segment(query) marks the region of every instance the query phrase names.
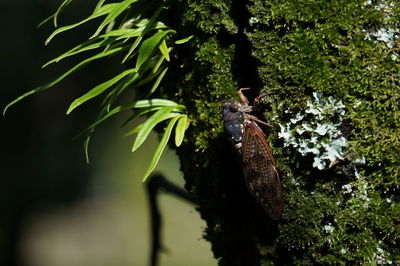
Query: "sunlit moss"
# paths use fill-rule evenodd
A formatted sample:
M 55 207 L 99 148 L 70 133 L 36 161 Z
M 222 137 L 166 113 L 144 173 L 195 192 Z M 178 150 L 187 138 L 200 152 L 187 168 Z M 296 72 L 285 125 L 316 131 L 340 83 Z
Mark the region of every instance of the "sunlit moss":
M 182 93 L 194 120 L 190 138 L 195 145 L 189 145 L 180 154 L 188 188 L 199 198 L 201 215 L 207 221 L 206 238 L 212 242 L 215 256 L 220 258 L 220 265 L 285 264 L 289 265 L 334 264 L 340 265 L 400 263 L 398 248 L 400 244 L 400 207 L 398 195 L 400 171 L 399 157 L 400 149 L 400 79 L 398 38 L 400 14 L 399 4 L 394 1 L 269 1 L 253 0 L 244 5 L 236 2 L 211 0 L 205 4 L 200 1 L 192 1 L 184 15 L 186 26 L 190 25 L 198 34 L 194 57 L 196 61 L 188 64 L 182 85 Z M 315 92 L 333 98 L 344 105 L 340 120 L 345 121 L 346 155 L 337 166 L 323 171 L 313 168 L 313 156 L 303 156 L 291 147 L 286 147 L 278 135 L 279 127 L 266 131 L 281 172 L 284 189 L 285 207 L 278 235 L 262 236 L 264 228 L 239 217 L 246 213 L 242 207 L 228 205 L 232 179 L 230 169 L 234 167 L 236 155 L 224 147 L 220 107 L 223 100 L 235 97 L 237 87 L 254 85 L 268 96 L 263 99 L 264 117 L 269 123 L 285 125 L 295 118 L 286 110 L 304 110 Z M 237 209 L 237 217 L 226 215 L 226 205 Z M 356 164 L 357 158 L 365 158 L 365 164 Z M 238 229 L 237 223 L 246 223 L 246 229 Z M 246 250 L 237 242 L 247 240 Z M 252 250 L 253 258 L 245 257 Z M 190 154 L 197 147 L 198 153 Z M 238 198 L 246 196 L 234 194 Z M 245 66 L 246 61 L 253 63 Z

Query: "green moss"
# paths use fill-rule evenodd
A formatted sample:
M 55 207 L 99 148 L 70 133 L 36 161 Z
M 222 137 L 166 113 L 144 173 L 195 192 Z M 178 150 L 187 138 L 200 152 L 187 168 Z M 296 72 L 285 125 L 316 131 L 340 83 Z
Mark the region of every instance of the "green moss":
M 220 45 L 215 38 L 211 38 L 206 42 L 202 43 L 199 47 L 195 55 L 195 60 L 196 68 L 194 73 L 189 73 L 186 77 L 185 85 L 190 87 L 185 96 L 190 98 L 191 104 L 191 117 L 194 126 L 192 134 L 195 138 L 194 143 L 200 149 L 208 148 L 210 139 L 214 139 L 222 133 L 221 120 L 221 114 L 220 112 L 222 101 L 233 97 L 234 91 L 236 87 L 231 70 L 232 56 L 235 45 L 231 45 L 225 48 Z
M 287 201 L 280 239 L 281 244 L 287 248 L 293 248 L 303 253 L 300 260 L 317 263 L 357 263 L 376 262 L 377 249 L 381 248 L 390 254 L 385 256 L 398 261 L 398 235 L 390 240 L 383 236 L 397 230 L 399 222 L 398 203 L 393 203 L 382 217 L 382 206 L 387 206 L 385 198 L 397 200 L 394 191 L 398 190 L 400 166 L 396 161 L 400 150 L 400 126 L 398 97 L 400 89 L 397 81 L 393 82 L 392 77 L 399 77 L 399 66 L 392 56 L 398 53 L 384 42 L 368 40 L 368 33 L 377 29 L 391 27 L 394 19 L 385 19 L 385 14 L 372 5 L 356 1 L 310 2 L 286 1 L 284 5 L 273 2 L 254 1 L 250 8 L 251 14 L 260 21 L 247 33 L 254 47 L 253 55 L 260 60 L 259 74 L 271 99 L 273 117 L 278 123 L 287 122 L 286 110 L 305 110 L 305 100 L 310 98 L 311 92 L 318 91 L 343 100 L 347 110 L 347 118 L 351 127 L 349 154 L 351 160 L 365 156 L 367 165 L 357 166 L 362 178 L 355 178 L 354 169 L 352 174 L 342 174 L 351 164 L 326 171 L 323 178 L 318 177 L 318 172 L 296 169 L 300 164 L 281 158 L 281 169 L 289 169 L 307 184 L 291 190 L 283 176 Z M 366 186 L 368 193 L 362 197 L 343 195 L 342 183 L 352 183 L 357 184 L 361 182 Z M 328 221 L 337 229 L 328 235 L 323 231 L 323 227 Z M 298 155 L 282 150 L 278 157 Z M 330 191 L 318 190 L 331 181 Z M 383 223 L 386 231 L 382 232 Z
M 229 15 L 230 9 L 231 11 L 232 1 L 226 0 L 221 1 L 219 0 L 208 0 L 204 1 L 191 1 L 187 4 L 187 8 L 186 12 L 184 16 L 193 26 L 195 25 L 201 32 L 213 34 L 218 33 L 222 29 L 226 30 L 231 33 L 237 33 L 238 29 L 233 20 Z

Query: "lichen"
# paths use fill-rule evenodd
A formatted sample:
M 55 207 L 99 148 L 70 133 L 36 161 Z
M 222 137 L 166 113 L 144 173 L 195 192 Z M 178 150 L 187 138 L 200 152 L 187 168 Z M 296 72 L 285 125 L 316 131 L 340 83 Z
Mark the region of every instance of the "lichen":
M 281 130 L 277 135 L 284 140 L 284 147 L 293 146 L 303 157 L 308 154 L 312 154 L 314 158 L 313 166 L 321 170 L 326 168 L 334 163 L 338 160 L 343 160 L 345 156 L 344 149 L 347 145 L 347 141 L 343 136 L 339 127 L 343 121 L 343 117 L 345 113 L 345 107 L 342 102 L 337 100 L 330 96 L 326 100 L 319 92 L 313 92 L 314 101 L 307 101 L 307 107 L 304 111 L 300 111 L 293 115 L 289 122 L 280 126 Z M 291 110 L 286 110 L 286 113 L 291 113 Z M 330 162 L 328 165 L 326 161 Z

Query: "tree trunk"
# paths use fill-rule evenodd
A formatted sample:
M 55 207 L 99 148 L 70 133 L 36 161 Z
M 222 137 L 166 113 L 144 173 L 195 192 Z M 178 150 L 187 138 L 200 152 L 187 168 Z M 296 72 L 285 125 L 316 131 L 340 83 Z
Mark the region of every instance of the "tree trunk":
M 175 55 L 176 68 L 169 80 L 173 80 L 165 89 L 177 91 L 177 97 L 188 107 L 192 122 L 183 146 L 178 150 L 187 188 L 197 199 L 201 216 L 208 224 L 203 236 L 211 242 L 214 254 L 221 265 L 256 265 L 331 264 L 400 263 L 399 246 L 399 199 L 396 193 L 399 187 L 400 117 L 399 103 L 398 24 L 400 11 L 398 2 L 346 1 L 245 1 L 210 0 L 206 1 L 180 1 L 170 10 L 179 13 L 180 19 L 174 27 L 184 36 L 192 34 L 196 36 L 191 48 L 180 48 Z M 252 87 L 247 94 L 250 101 L 261 93 L 268 93 L 262 105 L 263 112 L 258 117 L 274 125 L 273 129 L 265 130 L 280 170 L 284 193 L 284 210 L 282 219 L 278 222 L 271 220 L 249 193 L 243 179 L 240 158 L 233 148 L 222 128 L 221 105 L 227 99 L 235 98 L 239 87 Z M 311 115 L 306 111 L 308 104 L 319 100 L 317 92 L 334 105 L 344 104 L 339 127 L 334 128 L 347 143 L 334 167 L 328 168 L 329 161 L 320 154 L 333 154 L 325 150 L 333 141 L 320 133 L 321 144 L 316 151 L 307 146 L 301 150 L 296 140 L 307 139 L 310 132 L 300 133 L 292 143 L 277 133 L 299 114 Z M 337 123 L 333 118 L 321 113 L 328 125 Z M 312 117 L 303 123 L 313 123 Z

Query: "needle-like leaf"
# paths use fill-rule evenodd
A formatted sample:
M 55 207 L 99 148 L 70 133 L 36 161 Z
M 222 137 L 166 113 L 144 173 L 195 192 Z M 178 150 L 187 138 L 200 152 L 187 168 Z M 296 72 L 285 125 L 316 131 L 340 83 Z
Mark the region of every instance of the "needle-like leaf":
M 54 23 L 54 27 L 56 28 L 58 27 L 57 24 L 58 15 L 60 14 L 62 10 L 72 2 L 72 0 L 65 0 L 59 7 L 56 12 L 55 12 L 53 21 Z
M 166 67 L 158 76 L 151 89 L 148 95 L 151 95 L 158 87 L 164 76 L 168 70 L 168 67 Z
M 113 109 L 104 115 L 104 114 L 101 115 L 99 119 L 98 119 L 91 125 L 81 132 L 77 137 L 81 136 L 107 119 L 116 114 L 123 111 L 136 108 L 161 107 L 159 108 L 160 110 L 162 106 L 163 107 L 167 107 L 168 106 L 173 107 L 172 112 L 184 112 L 185 110 L 185 106 L 181 105 L 169 100 L 159 99 L 150 99 L 146 100 L 141 100 L 130 103 L 123 105 L 118 106 Z
M 40 91 L 47 89 L 53 86 L 68 76 L 81 68 L 92 61 L 105 57 L 109 55 L 117 53 L 126 49 L 126 47 L 118 47 L 116 48 L 108 51 L 104 53 L 97 54 L 87 59 L 82 61 L 66 72 L 53 81 L 45 85 L 40 86 L 30 91 L 29 91 L 15 99 L 6 106 L 3 111 L 3 115 L 5 114 L 8 109 L 9 108 L 16 103 L 20 101 L 28 96 Z
M 166 43 L 165 39 L 164 39 L 159 46 L 159 48 L 162 54 L 168 62 L 170 61 L 169 52 L 169 50 Z
M 176 116 L 170 121 L 157 148 L 155 152 L 148 168 L 141 182 L 145 182 L 149 175 L 152 173 L 156 166 L 161 156 L 170 137 L 173 127 L 174 126 L 176 122 L 181 116 Z
M 175 44 L 182 44 L 187 42 L 195 36 L 193 35 L 190 36 L 186 38 L 175 41 Z
M 135 121 L 136 119 L 145 114 L 154 111 L 156 111 L 162 108 L 161 106 L 157 106 L 153 107 L 141 108 L 139 109 L 134 111 L 134 113 L 120 126 L 123 127 Z
M 163 30 L 165 31 L 160 31 L 158 32 L 154 35 L 144 41 L 140 47 L 138 57 L 136 63 L 136 69 L 139 69 L 144 62 L 152 55 L 155 49 L 163 37 L 167 34 L 171 32 L 176 32 L 172 30 Z
M 118 4 L 116 3 L 112 3 L 103 6 L 93 12 L 94 13 L 87 18 L 83 20 L 73 24 L 56 29 L 46 40 L 45 43 L 46 45 L 58 34 L 65 31 L 69 30 L 87 22 L 98 17 L 105 15 L 111 12 Z
M 132 54 L 142 40 L 144 35 L 152 29 L 153 25 L 159 14 L 163 8 L 162 6 L 156 10 L 150 19 L 146 26 L 141 33 L 141 35 L 137 37 L 137 38 L 122 61 L 122 63 L 125 63 L 126 60 L 131 57 Z
M 138 0 L 126 0 L 120 3 L 117 3 L 115 7 L 109 12 L 107 16 L 97 29 L 96 32 L 89 38 L 93 38 L 97 36 L 103 29 L 105 27 L 110 23 L 113 21 L 123 12 L 133 3 L 137 1 Z
M 178 147 L 182 144 L 185 132 L 189 123 L 187 115 L 182 115 L 179 119 L 177 125 L 175 129 L 175 145 Z
M 128 69 L 111 79 L 98 85 L 85 94 L 80 97 L 72 102 L 67 112 L 67 114 L 71 113 L 74 109 L 82 104 L 87 101 L 97 96 L 102 93 L 110 87 L 126 76 L 131 74 L 135 72 L 135 69 Z M 137 75 L 138 77 L 138 73 L 134 73 Z
M 171 118 L 171 113 L 174 109 L 174 107 L 172 107 L 168 106 L 161 109 L 156 112 L 146 120 L 143 124 L 143 126 L 137 135 L 132 148 L 132 152 L 139 148 L 143 143 L 153 128 L 159 123 L 169 118 Z M 172 116 L 176 116 L 180 114 L 174 112 Z

